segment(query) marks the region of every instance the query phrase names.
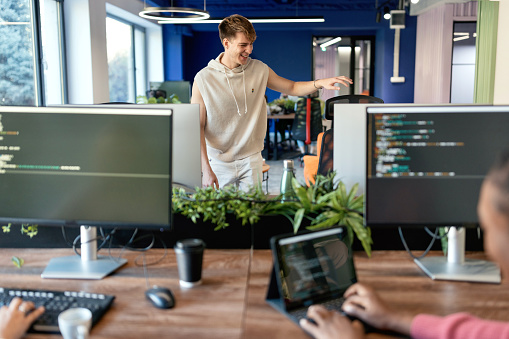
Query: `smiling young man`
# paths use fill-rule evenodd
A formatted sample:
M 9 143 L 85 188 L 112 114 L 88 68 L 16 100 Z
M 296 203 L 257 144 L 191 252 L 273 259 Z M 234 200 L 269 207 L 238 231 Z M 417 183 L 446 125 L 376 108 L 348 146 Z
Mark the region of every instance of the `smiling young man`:
M 223 187 L 234 183 L 244 191 L 262 182 L 262 155 L 267 125 L 265 92 L 267 87 L 276 91 L 296 96 L 304 96 L 322 88 L 333 90 L 340 90 L 337 84 L 350 85 L 352 80 L 343 76 L 304 82 L 295 82 L 278 76 L 272 69 L 262 62 L 250 58 L 256 37 L 256 33 L 251 23 L 244 17 L 236 14 L 224 19 L 219 25 L 219 34 L 224 50 L 216 59 L 210 61 L 206 67 L 196 74 L 193 85 L 191 102 L 200 104 L 202 179 L 203 186 Z

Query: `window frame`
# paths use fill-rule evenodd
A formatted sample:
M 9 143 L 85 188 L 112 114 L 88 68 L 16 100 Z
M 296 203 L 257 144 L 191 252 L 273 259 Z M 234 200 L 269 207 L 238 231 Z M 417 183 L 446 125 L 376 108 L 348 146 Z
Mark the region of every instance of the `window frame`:
M 134 97 L 135 102 L 138 95 L 145 95 L 145 93 L 138 93 L 137 84 L 138 78 L 137 74 L 136 51 L 137 47 L 142 49 L 145 61 L 143 67 L 143 72 L 145 75 L 145 88 L 148 88 L 149 85 L 148 80 L 148 71 L 147 58 L 148 54 L 147 50 L 148 46 L 147 41 L 147 33 L 146 28 L 140 25 L 130 21 L 111 13 L 107 12 L 106 14 L 106 18 L 110 18 L 120 22 L 127 25 L 131 27 L 131 49 L 133 67 Z M 138 47 L 135 31 L 137 30 L 143 32 L 144 40 L 143 46 Z

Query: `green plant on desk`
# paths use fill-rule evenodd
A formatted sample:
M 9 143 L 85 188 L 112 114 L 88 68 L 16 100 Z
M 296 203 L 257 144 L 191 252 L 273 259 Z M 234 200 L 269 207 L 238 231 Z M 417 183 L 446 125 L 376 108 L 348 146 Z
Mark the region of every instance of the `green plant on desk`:
M 297 198 L 293 201 L 281 203 L 281 196 L 270 199 L 262 192 L 261 188 L 253 189 L 249 192 L 238 190 L 235 186 L 230 186 L 217 190 L 210 187 L 204 188 L 197 188 L 195 194 L 188 194 L 182 189 L 174 189 L 172 199 L 174 213 L 181 214 L 189 218 L 195 223 L 200 219 L 204 221 L 211 221 L 217 230 L 230 226 L 226 219 L 227 214 L 233 214 L 244 226 L 248 223 L 253 225 L 266 215 L 282 215 L 289 219 L 292 224 L 295 234 L 305 224 L 306 229 L 313 230 L 323 229 L 338 225 L 346 227 L 349 237 L 353 241 L 353 233 L 359 239 L 366 253 L 370 256 L 372 241 L 370 228 L 364 226 L 363 211 L 364 199 L 363 195 L 357 196 L 357 184 L 348 192 L 342 182 L 335 183 L 335 173 L 333 172 L 327 176 L 318 175 L 314 185 L 309 186 L 302 185 L 294 178 L 292 184 Z
M 364 208 L 364 195 L 357 195 L 358 184 L 354 185 L 350 191 L 347 191 L 346 187 L 342 181 L 335 183 L 335 172 L 330 172 L 328 176 L 318 175 L 316 177 L 315 184 L 310 186 L 302 185 L 294 178 L 292 184 L 294 190 L 296 194 L 296 200 L 279 204 L 275 203 L 267 206 L 264 213 L 271 214 L 278 214 L 285 215 L 292 223 L 295 233 L 300 229 L 304 220 L 308 220 L 306 229 L 311 230 L 318 230 L 332 227 L 337 225 L 346 226 L 349 237 L 352 242 L 354 233 L 361 243 L 369 257 L 371 253 L 372 238 L 370 228 L 364 226 L 363 208 Z
M 294 112 L 294 110 L 296 102 L 290 99 L 286 98 L 278 98 L 280 99 L 276 99 L 269 103 L 270 106 L 278 106 L 285 110 L 287 112 Z
M 163 97 L 157 97 L 159 98 L 152 97 L 148 99 L 147 98 L 146 96 L 142 95 L 138 95 L 136 98 L 136 103 L 139 104 L 150 104 L 165 103 L 169 103 L 178 104 L 182 103 L 179 98 L 177 94 L 172 94 L 166 99 Z
M 21 224 L 21 233 L 26 235 L 32 238 L 38 234 L 38 225 L 36 224 Z M 3 225 L 1 226 L 3 234 L 4 233 L 10 233 L 12 225 L 11 223 L 6 224 L 8 225 Z
M 231 185 L 221 189 L 215 189 L 211 187 L 201 188 L 196 188 L 196 193 L 190 195 L 186 193 L 184 189 L 180 189 L 174 188 L 172 197 L 173 207 L 173 213 L 181 214 L 189 218 L 195 223 L 200 219 L 204 221 L 209 221 L 215 225 L 215 231 L 230 226 L 226 219 L 227 214 L 233 214 L 244 226 L 248 223 L 252 225 L 258 222 L 262 213 L 264 206 L 268 201 L 261 189 L 256 189 L 249 192 L 238 190 L 235 186 Z

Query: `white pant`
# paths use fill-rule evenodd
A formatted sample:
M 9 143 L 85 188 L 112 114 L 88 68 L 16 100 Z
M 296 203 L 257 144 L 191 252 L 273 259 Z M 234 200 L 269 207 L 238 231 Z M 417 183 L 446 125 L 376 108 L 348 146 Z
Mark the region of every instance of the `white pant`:
M 262 178 L 262 173 L 263 159 L 260 152 L 249 157 L 231 162 L 224 162 L 214 158 L 209 158 L 210 165 L 218 180 L 220 188 L 232 184 L 234 184 L 242 190 L 247 191 L 255 186 L 261 186 Z

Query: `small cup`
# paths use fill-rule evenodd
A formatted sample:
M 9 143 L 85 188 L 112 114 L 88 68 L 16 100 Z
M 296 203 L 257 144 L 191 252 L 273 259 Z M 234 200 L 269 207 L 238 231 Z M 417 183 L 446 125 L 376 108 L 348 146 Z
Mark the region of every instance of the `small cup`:
M 92 313 L 89 309 L 85 308 L 71 308 L 59 314 L 58 319 L 58 323 L 60 331 L 64 339 L 87 339 L 92 325 Z
M 179 280 L 181 287 L 188 288 L 201 284 L 201 279 L 203 258 L 203 254 L 205 247 L 205 243 L 200 239 L 185 239 L 177 242 L 174 248 L 176 254 L 179 276 Z

